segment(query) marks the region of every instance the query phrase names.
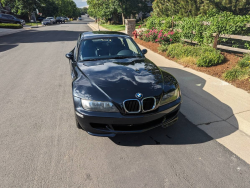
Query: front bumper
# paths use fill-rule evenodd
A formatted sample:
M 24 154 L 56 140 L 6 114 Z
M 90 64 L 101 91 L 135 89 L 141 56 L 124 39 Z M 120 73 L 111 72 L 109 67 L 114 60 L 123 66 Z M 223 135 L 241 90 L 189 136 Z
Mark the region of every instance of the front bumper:
M 96 136 L 103 136 L 112 137 L 117 134 L 134 133 L 139 133 L 161 126 L 166 127 L 176 122 L 178 118 L 178 114 L 181 104 L 181 97 L 175 101 L 160 107 L 158 109 L 148 113 L 143 114 L 129 115 L 123 115 L 119 113 L 114 113 L 92 112 L 84 111 L 81 106 L 81 102 L 79 98 L 74 97 L 74 102 L 76 115 L 76 119 L 79 124 L 85 131 L 91 135 Z

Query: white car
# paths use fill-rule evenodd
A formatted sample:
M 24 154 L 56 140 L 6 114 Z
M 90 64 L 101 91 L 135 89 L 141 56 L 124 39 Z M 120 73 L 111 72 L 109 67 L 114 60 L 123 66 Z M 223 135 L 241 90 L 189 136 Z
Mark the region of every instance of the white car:
M 55 21 L 54 17 L 47 17 L 45 18 L 51 20 L 51 24 L 55 24 L 56 23 L 56 19 Z

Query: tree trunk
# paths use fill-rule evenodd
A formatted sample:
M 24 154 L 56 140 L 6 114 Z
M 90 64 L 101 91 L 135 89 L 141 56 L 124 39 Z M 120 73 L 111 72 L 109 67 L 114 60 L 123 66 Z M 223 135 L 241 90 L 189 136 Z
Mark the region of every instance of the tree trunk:
M 124 26 L 125 24 L 125 20 L 123 12 L 122 14 L 122 20 Z
M 31 22 L 31 13 L 29 11 L 28 14 L 29 22 Z

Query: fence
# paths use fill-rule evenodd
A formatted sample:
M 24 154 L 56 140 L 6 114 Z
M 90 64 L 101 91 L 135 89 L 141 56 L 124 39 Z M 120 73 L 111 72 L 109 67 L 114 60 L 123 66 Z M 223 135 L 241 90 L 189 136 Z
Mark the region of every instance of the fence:
M 217 49 L 217 48 L 221 49 L 226 50 L 237 52 L 246 53 L 250 53 L 250 50 L 239 48 L 231 47 L 222 45 L 218 45 L 218 39 L 220 38 L 237 39 L 237 40 L 250 41 L 250 36 L 234 35 L 224 34 L 220 35 L 220 34 L 213 33 L 214 41 L 213 45 L 212 46 Z M 193 43 L 197 43 L 196 41 L 192 41 L 187 39 L 185 39 L 182 41 Z M 173 21 L 173 17 L 172 19 L 172 31 L 174 27 L 174 25 L 177 23 Z M 204 25 L 210 25 L 210 23 L 208 22 L 203 22 Z M 246 27 L 250 28 L 250 24 L 246 24 Z M 181 32 L 180 30 L 177 31 Z M 192 33 L 195 34 L 195 32 Z

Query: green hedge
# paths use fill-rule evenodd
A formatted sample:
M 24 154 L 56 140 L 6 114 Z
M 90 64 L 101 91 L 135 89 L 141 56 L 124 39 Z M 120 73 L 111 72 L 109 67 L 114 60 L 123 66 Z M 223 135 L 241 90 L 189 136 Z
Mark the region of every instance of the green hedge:
M 186 57 L 193 57 L 198 59 L 196 63 L 197 66 L 202 67 L 208 67 L 217 65 L 222 63 L 224 59 L 224 57 L 220 52 L 219 50 L 215 50 L 215 49 L 209 46 L 194 46 L 184 45 L 180 43 L 176 43 L 168 46 L 166 51 L 167 55 L 171 57 L 175 57 L 179 59 Z
M 250 23 L 250 15 L 234 15 L 229 12 L 218 12 L 210 11 L 205 15 L 201 15 L 194 17 L 181 17 L 177 16 L 171 17 L 162 17 L 152 16 L 146 19 L 145 25 L 147 29 L 151 29 L 154 27 L 165 32 L 169 31 L 172 26 L 172 19 L 174 23 L 174 30 L 180 31 L 180 38 L 198 42 L 198 44 L 212 44 L 214 41 L 213 33 L 225 34 L 242 35 L 250 35 L 249 29 L 246 24 Z M 245 42 L 245 45 L 248 49 L 250 44 L 247 42 Z M 230 39 L 223 38 L 219 39 L 225 41 Z
M 23 26 L 19 24 L 10 24 L 0 23 L 0 28 L 5 28 L 14 29 L 18 29 L 23 28 Z

